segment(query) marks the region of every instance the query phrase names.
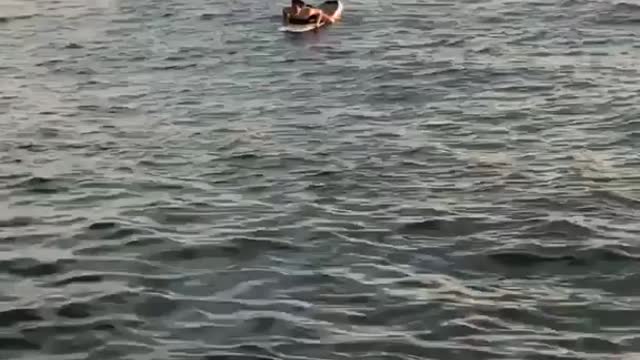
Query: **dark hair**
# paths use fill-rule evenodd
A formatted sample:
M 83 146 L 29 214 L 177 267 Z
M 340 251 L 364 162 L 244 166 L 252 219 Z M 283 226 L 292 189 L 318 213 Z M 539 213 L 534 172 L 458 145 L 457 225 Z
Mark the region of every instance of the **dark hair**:
M 305 4 L 303 0 L 292 0 L 292 4 L 297 4 L 301 6 L 304 6 Z

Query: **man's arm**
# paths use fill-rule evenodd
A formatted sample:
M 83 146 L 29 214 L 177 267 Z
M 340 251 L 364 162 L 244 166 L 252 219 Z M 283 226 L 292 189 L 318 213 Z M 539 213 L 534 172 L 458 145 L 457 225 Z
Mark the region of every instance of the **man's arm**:
M 323 21 L 326 23 L 334 23 L 334 20 L 330 17 L 326 15 L 323 11 L 319 10 L 317 12 L 317 19 L 316 26 L 320 26 L 321 22 Z
M 321 23 L 324 18 L 324 13 L 321 11 L 316 11 L 316 27 L 319 27 Z
M 334 20 L 323 12 L 321 12 L 320 17 L 321 18 L 326 22 L 329 23 L 334 23 Z

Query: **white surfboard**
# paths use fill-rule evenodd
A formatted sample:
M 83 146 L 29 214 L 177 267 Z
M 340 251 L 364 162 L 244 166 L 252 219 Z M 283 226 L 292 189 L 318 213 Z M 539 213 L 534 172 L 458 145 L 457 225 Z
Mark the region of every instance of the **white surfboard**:
M 327 14 L 333 19 L 336 20 L 340 18 L 342 14 L 343 8 L 343 3 L 339 0 L 327 0 L 317 7 Z M 285 32 L 291 32 L 300 33 L 314 30 L 322 27 L 327 24 L 323 20 L 318 26 L 314 23 L 304 24 L 287 24 L 280 27 L 279 30 Z
M 279 31 L 288 32 L 305 32 L 313 30 L 317 28 L 318 26 L 314 23 L 310 23 L 308 24 L 301 25 L 297 24 L 292 24 L 284 25 L 279 28 Z M 321 25 L 322 27 L 322 22 Z

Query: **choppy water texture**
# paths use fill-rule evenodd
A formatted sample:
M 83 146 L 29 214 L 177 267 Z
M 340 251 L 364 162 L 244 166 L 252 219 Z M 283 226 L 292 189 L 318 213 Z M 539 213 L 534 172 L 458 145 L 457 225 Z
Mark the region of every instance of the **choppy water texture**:
M 343 21 L 320 32 L 293 36 L 278 31 L 280 3 L 273 1 L 229 0 L 18 0 L 1 2 L 0 25 L 0 357 L 15 359 L 280 359 L 295 360 L 345 359 L 632 359 L 640 353 L 640 45 L 640 4 L 618 1 L 432 1 L 346 1 Z

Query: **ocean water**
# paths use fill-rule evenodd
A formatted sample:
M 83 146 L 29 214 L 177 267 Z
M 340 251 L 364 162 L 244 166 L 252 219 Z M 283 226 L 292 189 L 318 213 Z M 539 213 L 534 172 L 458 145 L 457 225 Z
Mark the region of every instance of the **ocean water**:
M 346 1 L 343 20 L 319 32 L 294 35 L 278 32 L 281 1 L 235 0 L 3 0 L 0 6 L 0 359 L 264 360 L 571 359 L 640 359 L 640 4 L 634 1 L 594 0 L 483 1 L 441 0 Z

